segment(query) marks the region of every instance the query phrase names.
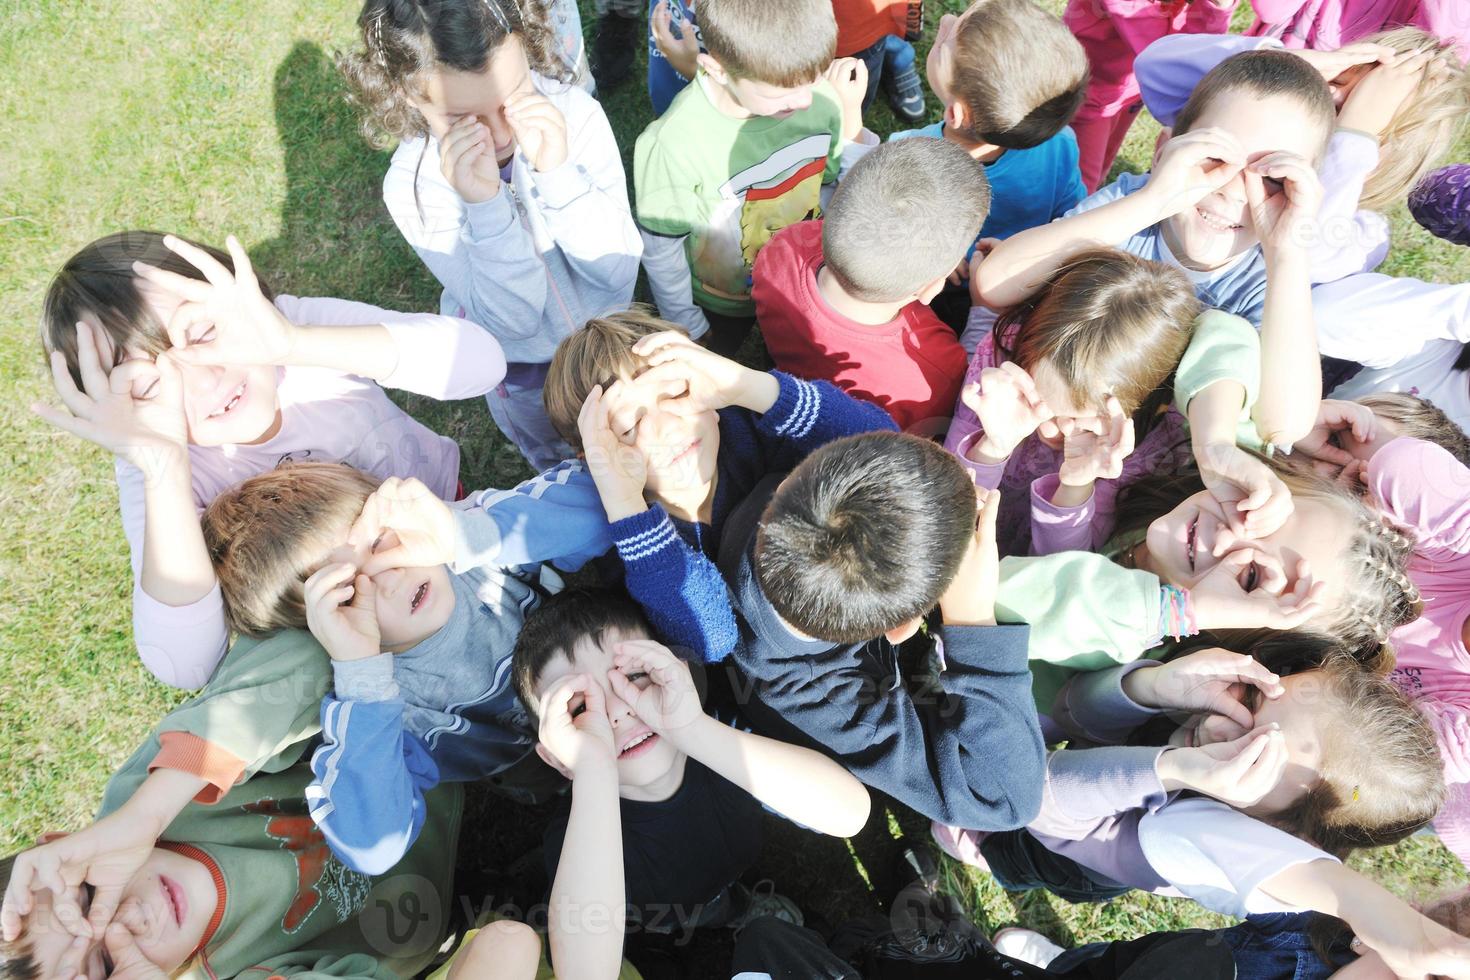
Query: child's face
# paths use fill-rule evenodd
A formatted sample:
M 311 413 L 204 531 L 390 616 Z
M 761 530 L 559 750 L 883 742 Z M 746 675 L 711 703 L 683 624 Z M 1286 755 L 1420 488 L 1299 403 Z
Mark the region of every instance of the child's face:
M 199 862 L 167 850 L 155 849 L 128 885 L 113 921 L 129 926 L 139 951 L 165 975 L 181 966 L 197 948 L 219 901 L 211 873 Z M 73 938 L 54 914 L 51 891 L 36 893 L 33 910 L 26 920 L 26 936 L 31 942 L 42 977 L 53 977 L 67 967 L 92 980 L 110 975 L 112 961 L 100 939 L 79 950 L 72 948 Z M 90 901 L 90 890 L 78 889 L 81 908 L 85 914 Z
M 811 106 L 813 99 L 813 90 L 819 79 L 815 77 L 808 83 L 792 87 L 774 85 L 752 79 L 731 77 L 709 54 L 700 53 L 699 61 L 713 84 L 719 85 L 733 102 L 752 116 L 784 119 Z
M 386 569 L 370 577 L 376 588 L 375 606 L 382 651 L 396 653 L 404 652 L 432 636 L 448 622 L 455 608 L 456 600 L 446 565 Z M 343 560 L 361 568 L 370 551 L 384 551 L 399 544 L 391 529 L 369 546 L 355 547 L 346 543 L 348 529 L 344 529 L 340 539 L 345 543 L 330 553 L 319 566 Z
M 1225 91 L 1208 106 L 1193 125 L 1193 129 L 1218 128 L 1231 134 L 1245 150 L 1245 161 L 1250 164 L 1273 152 L 1290 152 L 1308 160 L 1315 160 L 1324 139 L 1320 127 L 1309 122 L 1301 101 L 1287 94 L 1264 98 L 1247 91 Z M 1171 251 L 1188 266 L 1199 270 L 1216 269 L 1260 243 L 1250 215 L 1243 174 L 1236 174 L 1229 182 L 1190 207 L 1166 220 L 1164 229 Z
M 657 499 L 684 499 L 707 492 L 715 476 L 719 444 L 718 414 L 712 410 L 685 416 L 668 410 L 669 395 L 652 384 L 639 384 L 636 378 L 621 385 L 610 415 L 613 431 L 624 444 L 636 446 L 647 464 L 646 491 Z
M 608 671 L 612 669 L 617 642 L 648 638 L 642 631 L 624 632 L 609 628 L 598 643 L 591 637 L 581 638 L 569 657 L 561 654 L 551 660 L 536 681 L 535 693 L 539 699 L 560 677 L 584 672 L 601 686 L 613 734 L 620 788 L 626 789 L 652 786 L 665 780 L 684 757 L 674 746 L 652 731 L 614 691 L 608 679 Z M 646 675 L 631 673 L 627 677 L 641 689 L 647 687 L 650 682 Z
M 1333 617 L 1342 595 L 1342 583 L 1351 577 L 1342 548 L 1345 533 L 1342 511 L 1322 500 L 1297 495 L 1292 513 L 1278 531 L 1260 538 L 1239 538 L 1230 530 L 1221 504 L 1207 491 L 1200 491 L 1151 523 L 1146 533 L 1147 565 L 1161 580 L 1176 587 L 1192 589 L 1231 552 L 1245 546 L 1278 561 L 1286 575 L 1286 591 L 1296 586 L 1298 562 L 1307 560 L 1313 578 L 1325 583 L 1320 616 Z M 1254 561 L 1240 573 L 1240 584 L 1248 593 L 1258 587 L 1264 574 Z
M 1323 732 L 1328 727 L 1330 707 L 1320 671 L 1307 671 L 1282 678 L 1283 696 L 1273 699 L 1266 698 L 1255 686 L 1240 684 L 1233 692 L 1253 714 L 1253 728 L 1276 724 L 1284 737 L 1288 759 L 1282 778 L 1267 796 L 1250 809 L 1255 813 L 1268 814 L 1286 810 L 1319 783 L 1323 754 Z M 1223 714 L 1196 715 L 1171 736 L 1170 745 L 1190 747 L 1232 741 L 1249 731 Z
M 277 369 L 270 366 L 231 367 L 179 364 L 185 414 L 190 443 L 200 446 L 244 445 L 259 442 L 271 435 L 278 424 Z M 138 281 L 139 290 L 157 321 L 166 325 L 183 301 L 160 290 L 143 280 Z M 147 358 L 146 352 L 125 351 L 126 359 Z M 111 348 L 98 352 L 105 358 L 112 358 Z M 105 333 L 98 331 L 98 336 L 106 343 Z
M 515 148 L 515 137 L 503 109 L 510 96 L 533 91 L 529 67 L 521 40 L 513 34 L 496 49 L 482 72 L 466 72 L 444 69 L 427 72 L 418 91 L 408 93 L 409 100 L 425 119 L 436 138 L 443 138 L 450 128 L 467 117 L 475 117 L 487 127 L 493 140 L 496 160 L 503 165 Z

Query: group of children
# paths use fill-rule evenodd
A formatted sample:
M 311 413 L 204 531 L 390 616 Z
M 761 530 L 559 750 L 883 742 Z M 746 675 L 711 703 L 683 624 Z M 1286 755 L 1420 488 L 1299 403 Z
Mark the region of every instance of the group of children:
M 109 781 L 96 822 L 5 860 L 0 977 L 414 977 L 630 977 L 624 934 L 736 925 L 738 977 L 1470 976 L 1464 895 L 1416 909 L 1342 861 L 1430 828 L 1470 864 L 1470 288 L 1377 274 L 1391 242 L 1382 209 L 1430 193 L 1470 111 L 1469 27 L 1452 2 L 1253 2 L 1261 20 L 1248 36 L 1225 35 L 1234 0 L 1074 0 L 1060 19 L 1030 0 L 982 0 L 938 18 L 924 71 L 943 117 L 882 142 L 862 121 L 882 73 L 892 102 L 904 103 L 904 42 L 924 26 L 907 2 L 703 0 L 652 5 L 649 86 L 660 116 L 635 140 L 631 205 L 618 141 L 561 29 L 577 12 L 536 0 L 365 0 L 359 48 L 339 61 L 371 134 L 398 140 L 382 190 L 391 218 L 444 290 L 437 315 L 276 293 L 232 237 L 224 250 L 153 231 L 121 231 L 86 245 L 59 270 L 44 300 L 42 341 L 62 407 L 35 406 L 43 420 L 113 452 L 134 577 L 133 632 L 143 665 L 164 684 L 194 690 Z M 849 838 L 889 801 L 931 819 L 935 845 L 1013 890 L 1044 888 L 1072 902 L 1103 901 L 1135 889 L 1189 898 L 1242 924 L 1063 951 L 1024 929 L 987 937 L 951 910 L 829 938 L 801 928 L 799 912 L 744 887 L 768 810 L 812 832 Z M 456 849 L 486 829 L 462 825 L 463 785 L 480 781 L 512 801 L 558 804 L 545 833 L 546 938 L 511 918 L 472 922 L 447 960 Z M 463 487 L 458 446 L 405 414 L 385 387 L 445 400 L 484 396 L 494 422 L 539 474 L 510 489 Z M 1164 124 L 1149 173 L 1104 179 L 1140 104 Z M 616 81 L 618 45 L 601 41 L 592 66 L 604 87 Z M 607 37 L 632 39 L 629 10 L 602 10 Z M 657 309 L 632 303 L 640 266 Z

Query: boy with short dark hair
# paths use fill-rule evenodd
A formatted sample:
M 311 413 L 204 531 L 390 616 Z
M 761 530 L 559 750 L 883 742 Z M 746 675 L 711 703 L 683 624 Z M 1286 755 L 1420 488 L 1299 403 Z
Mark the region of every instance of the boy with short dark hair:
M 1028 627 L 995 625 L 994 596 L 998 572 L 993 528 L 999 495 L 978 492 L 959 461 L 932 442 L 908 435 L 869 433 L 836 441 L 814 452 L 780 485 L 763 509 L 760 497 L 749 499 L 727 528 L 720 560 L 742 619 L 742 636 L 733 658 L 755 685 L 744 711 L 758 730 L 822 748 L 866 783 L 933 819 L 944 813 L 965 827 L 1012 828 L 1026 824 L 1040 808 L 1040 780 L 1044 755 L 1027 662 Z M 934 646 L 938 676 L 922 678 L 927 687 L 910 693 L 898 645 L 916 634 L 936 603 L 943 621 Z
M 588 836 L 604 852 L 609 829 L 619 831 L 628 903 L 643 916 L 655 906 L 680 910 L 690 925 L 718 913 L 724 890 L 753 863 L 760 849 L 762 802 L 808 828 L 842 837 L 858 833 L 868 817 L 869 795 L 857 780 L 822 754 L 729 727 L 705 713 L 688 665 L 654 640 L 635 602 L 613 590 L 572 589 L 552 598 L 528 618 L 514 653 L 513 683 L 525 707 L 540 723 L 539 755 L 573 780 L 572 812 L 547 828 L 547 871 L 560 882 L 562 865 L 574 849 L 585 857 Z M 600 761 L 564 757 L 562 732 L 570 726 L 597 729 Z M 578 810 L 584 793 L 598 795 L 604 808 L 591 822 Z
M 827 379 L 855 396 L 884 407 L 902 430 L 929 434 L 943 430 L 953 412 L 968 360 L 954 332 L 927 307 L 972 245 L 986 217 L 991 198 L 983 167 L 959 147 L 943 140 L 920 138 L 880 146 L 854 165 L 835 194 L 824 219 L 790 226 L 775 235 L 756 260 L 753 294 L 765 344 L 778 368 L 802 377 Z
M 644 263 L 659 311 L 698 339 L 712 330 L 708 343 L 721 354 L 735 354 L 755 320 L 749 280 L 754 258 L 776 230 L 821 213 L 825 189 L 837 181 L 845 144 L 859 136 L 867 72 L 854 58 L 833 62 L 837 30 L 828 0 L 700 0 L 698 13 L 701 36 L 708 50 L 698 55 L 696 78 L 638 138 L 635 153 L 636 213 L 645 244 Z

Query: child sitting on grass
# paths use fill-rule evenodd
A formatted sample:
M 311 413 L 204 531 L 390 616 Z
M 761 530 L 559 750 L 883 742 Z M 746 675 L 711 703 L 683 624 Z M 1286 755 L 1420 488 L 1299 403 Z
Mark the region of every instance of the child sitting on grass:
M 802 377 L 828 379 L 852 395 L 882 406 L 902 430 L 927 435 L 943 430 L 958 395 L 967 357 L 954 334 L 928 307 L 975 238 L 992 200 L 983 168 L 954 144 L 922 138 L 881 146 L 855 164 L 832 199 L 824 220 L 797 223 L 775 234 L 756 260 L 752 293 L 765 344 L 778 368 Z
M 133 561 L 133 633 L 142 662 L 156 678 L 175 687 L 201 687 L 224 655 L 229 637 L 222 599 L 197 517 L 217 495 L 241 481 L 294 458 L 345 462 L 379 477 L 417 478 L 446 500 L 458 495 L 459 445 L 429 430 L 392 403 L 376 382 L 442 399 L 477 397 L 499 384 L 506 362 L 496 341 L 464 320 L 424 314 L 402 314 L 344 300 L 277 295 L 257 277 L 243 248 L 231 237 L 228 253 L 155 232 L 129 231 L 97 239 L 66 262 L 48 288 L 43 315 L 43 340 L 55 384 L 67 411 L 34 404 L 42 419 L 115 453 L 122 523 Z
M 426 816 L 424 793 L 438 783 L 494 778 L 513 793 L 532 797 L 557 781 L 529 756 L 532 732 L 510 686 L 510 657 L 525 614 L 562 583 L 545 561 L 571 571 L 606 549 L 606 527 L 593 505 L 572 488 L 532 481 L 509 493 L 486 491 L 460 510 L 449 507 L 416 481 L 376 481 L 357 471 L 333 464 L 301 464 L 258 475 L 217 499 L 204 516 L 205 532 L 232 622 L 242 634 L 258 636 L 280 629 L 309 627 L 331 657 L 335 691 L 321 699 L 322 747 L 312 755 L 311 813 L 339 858 L 349 867 L 375 873 L 392 866 L 413 843 Z
M 545 860 L 556 881 L 582 876 L 592 851 L 618 852 L 606 842 L 620 838 L 626 899 L 645 928 L 668 928 L 668 922 L 651 921 L 658 908 L 671 909 L 694 925 L 731 912 L 722 892 L 753 864 L 760 850 L 762 803 L 807 828 L 841 837 L 856 835 L 868 818 L 869 794 L 855 778 L 820 753 L 736 729 L 705 714 L 688 665 L 652 639 L 636 604 L 612 591 L 572 590 L 550 600 L 528 618 L 515 651 L 513 680 L 523 703 L 541 725 L 537 754 L 573 781 L 572 811 L 548 827 Z M 600 750 L 586 769 L 580 749 L 572 755 L 559 734 L 568 724 L 601 728 Z M 600 786 L 602 805 L 591 805 L 582 797 Z M 598 814 L 587 820 L 584 808 Z

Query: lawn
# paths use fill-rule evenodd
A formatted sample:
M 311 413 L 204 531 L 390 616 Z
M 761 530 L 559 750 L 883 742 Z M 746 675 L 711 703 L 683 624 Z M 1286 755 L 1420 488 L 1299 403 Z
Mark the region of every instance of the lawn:
M 259 272 L 279 292 L 347 297 L 402 310 L 437 308 L 438 287 L 402 241 L 380 203 L 379 185 L 389 157 L 363 141 L 332 65 L 332 52 L 354 44 L 355 4 L 250 0 L 123 0 L 107 5 L 55 1 L 0 5 L 0 144 L 9 147 L 0 165 L 0 458 L 9 459 L 0 492 L 0 710 L 7 732 L 0 746 L 0 850 L 22 847 L 43 831 L 76 827 L 89 819 L 107 776 L 178 696 L 152 681 L 137 661 L 130 636 L 130 577 L 109 460 L 101 451 L 45 427 L 27 409 L 32 400 L 51 397 L 36 334 L 39 304 L 50 274 L 75 249 L 100 234 L 131 227 L 169 230 L 219 244 L 231 232 L 248 246 Z M 923 822 L 898 812 L 849 846 L 778 827 L 760 870 L 827 921 L 868 909 L 886 898 L 896 833 L 923 833 Z M 1100 906 L 1075 906 L 1037 894 L 1009 897 L 984 876 L 947 864 L 946 881 L 990 928 L 1021 920 L 1065 943 L 1132 936 L 1146 930 L 1213 921 L 1188 902 L 1134 897 Z M 402 403 L 432 427 L 460 439 L 466 486 L 509 485 L 529 473 L 477 402 L 438 404 L 408 397 Z M 1466 879 L 1457 862 L 1434 840 L 1420 838 L 1361 863 L 1408 897 L 1424 898 Z M 536 843 L 502 803 L 477 798 L 466 838 L 466 865 L 492 880 L 512 875 L 510 861 Z M 1393 215 L 1395 247 L 1385 271 L 1446 281 L 1470 278 L 1470 253 L 1431 239 L 1400 209 Z M 650 118 L 646 92 L 635 79 L 604 99 L 630 168 L 633 140 Z M 1136 126 L 1119 166 L 1143 170 L 1157 130 L 1147 119 Z M 894 120 L 880 107 L 869 124 L 886 133 Z M 929 3 L 931 23 L 953 0 Z

